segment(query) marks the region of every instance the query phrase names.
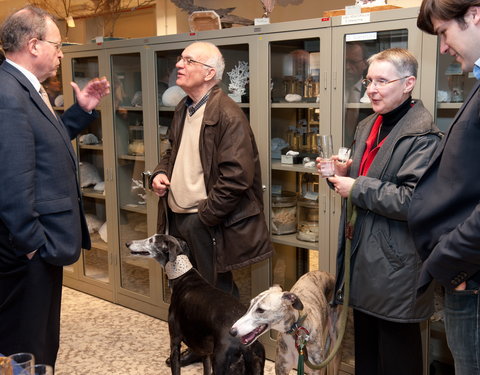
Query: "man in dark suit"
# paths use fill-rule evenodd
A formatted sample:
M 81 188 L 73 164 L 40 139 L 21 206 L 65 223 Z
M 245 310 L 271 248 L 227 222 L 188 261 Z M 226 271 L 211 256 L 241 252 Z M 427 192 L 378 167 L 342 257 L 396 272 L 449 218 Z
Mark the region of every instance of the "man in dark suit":
M 91 246 L 83 210 L 77 176 L 77 163 L 71 141 L 79 132 L 97 117 L 94 109 L 102 97 L 110 92 L 108 81 L 104 78 L 91 80 L 81 91 L 76 84 L 72 83 L 77 102 L 61 116 L 57 116 L 41 97 L 41 82 L 56 74 L 62 57 L 60 32 L 51 15 L 38 8 L 28 6 L 13 14 L 4 22 L 1 32 L 1 42 L 7 58 L 0 67 L 0 174 L 3 179 L 0 196 L 0 352 L 7 354 L 18 352 L 30 352 L 35 355 L 37 363 L 55 364 L 59 343 L 60 311 L 62 276 L 62 267 L 77 261 L 82 247 L 87 249 Z
M 445 324 L 448 344 L 455 360 L 456 375 L 480 374 L 480 319 L 479 285 L 480 281 L 480 164 L 478 160 L 478 152 L 480 144 L 480 83 L 477 82 L 463 104 L 433 157 L 424 175 L 417 184 L 412 200 L 408 220 L 417 248 L 424 262 L 418 284 L 420 294 L 434 278 L 445 288 Z M 417 24 L 423 31 L 440 36 L 440 53 L 450 53 L 461 65 L 464 72 L 474 71 L 476 78 L 480 80 L 480 0 L 424 0 L 421 6 Z

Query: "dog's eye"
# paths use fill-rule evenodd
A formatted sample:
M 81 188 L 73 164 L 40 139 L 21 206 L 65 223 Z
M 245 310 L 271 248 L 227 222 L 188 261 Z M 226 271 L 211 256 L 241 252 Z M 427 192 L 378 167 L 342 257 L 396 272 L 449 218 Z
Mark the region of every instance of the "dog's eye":
M 257 313 L 262 314 L 266 311 L 265 310 L 259 307 L 256 309 L 256 311 Z

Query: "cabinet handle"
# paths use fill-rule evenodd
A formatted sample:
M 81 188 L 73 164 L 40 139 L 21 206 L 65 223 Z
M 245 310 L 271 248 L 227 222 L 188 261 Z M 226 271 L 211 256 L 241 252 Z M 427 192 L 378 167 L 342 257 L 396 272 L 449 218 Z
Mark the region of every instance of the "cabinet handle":
M 333 89 L 335 89 L 336 91 L 337 85 L 336 87 L 337 76 L 337 72 L 333 72 L 332 77 L 332 81 Z
M 327 199 L 325 193 L 323 196 L 323 209 L 324 215 L 327 211 Z
M 267 185 L 262 185 L 262 192 L 265 192 L 267 187 L 265 186 Z
M 332 215 L 335 215 L 336 211 L 336 197 L 334 194 L 332 197 Z
M 324 90 L 327 90 L 327 82 L 328 76 L 327 72 L 324 72 Z

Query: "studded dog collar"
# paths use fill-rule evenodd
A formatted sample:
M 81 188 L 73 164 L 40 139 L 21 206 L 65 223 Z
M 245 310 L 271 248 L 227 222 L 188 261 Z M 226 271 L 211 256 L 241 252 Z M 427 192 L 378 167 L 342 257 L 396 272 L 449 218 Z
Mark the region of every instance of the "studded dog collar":
M 178 255 L 175 262 L 167 262 L 165 266 L 165 271 L 169 280 L 177 278 L 181 276 L 193 268 L 191 263 L 186 255 Z

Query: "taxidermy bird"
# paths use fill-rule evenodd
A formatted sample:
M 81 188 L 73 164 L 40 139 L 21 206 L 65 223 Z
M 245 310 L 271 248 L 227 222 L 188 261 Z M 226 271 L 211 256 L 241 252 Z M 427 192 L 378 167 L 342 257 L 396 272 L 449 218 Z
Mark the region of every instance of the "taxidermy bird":
M 189 14 L 193 13 L 195 11 L 201 11 L 214 10 L 219 16 L 223 27 L 230 27 L 234 24 L 244 25 L 245 26 L 249 25 L 253 25 L 253 21 L 248 19 L 230 14 L 235 8 L 234 7 L 230 8 L 210 9 L 194 5 L 193 0 L 171 0 L 176 6 Z
M 268 15 L 272 12 L 275 5 L 276 0 L 260 0 L 262 4 L 264 11 L 263 16 L 261 16 L 265 18 L 270 16 Z

